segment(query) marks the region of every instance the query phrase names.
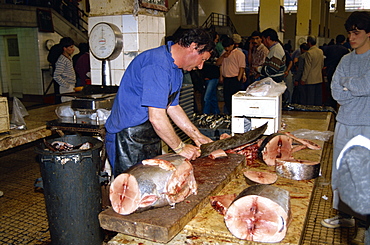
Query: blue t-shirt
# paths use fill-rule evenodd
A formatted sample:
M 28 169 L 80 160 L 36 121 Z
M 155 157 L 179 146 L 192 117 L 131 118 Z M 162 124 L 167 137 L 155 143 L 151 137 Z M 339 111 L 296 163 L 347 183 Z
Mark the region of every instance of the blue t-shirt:
M 139 125 L 148 120 L 148 107 L 162 108 L 167 109 L 169 97 L 173 93 L 178 92 L 170 106 L 174 106 L 179 104 L 179 94 L 182 84 L 183 74 L 181 69 L 175 64 L 170 52 L 172 41 L 167 44 L 150 50 L 145 51 L 137 56 L 130 64 L 123 76 L 112 108 L 111 114 L 107 120 L 105 125 L 106 129 L 109 133 L 117 133 L 126 128 Z

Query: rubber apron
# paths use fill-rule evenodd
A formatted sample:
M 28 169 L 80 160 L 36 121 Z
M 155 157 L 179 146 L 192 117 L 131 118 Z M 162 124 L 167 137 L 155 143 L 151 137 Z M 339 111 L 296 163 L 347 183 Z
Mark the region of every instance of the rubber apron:
M 161 154 L 161 139 L 156 133 L 152 125 L 149 120 L 139 125 L 127 128 L 116 134 L 116 154 L 114 170 L 114 177 L 124 172 L 132 166 L 140 162 L 145 159 L 153 158 Z M 169 96 L 168 99 L 167 108 L 172 103 L 179 91 L 176 91 Z

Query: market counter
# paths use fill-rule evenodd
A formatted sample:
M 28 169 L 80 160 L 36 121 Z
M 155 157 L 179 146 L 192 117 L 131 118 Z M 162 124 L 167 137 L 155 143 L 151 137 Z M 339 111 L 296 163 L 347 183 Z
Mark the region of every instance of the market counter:
M 55 114 L 55 110 L 59 105 L 52 105 L 44 107 L 30 110 L 26 111 L 30 114 L 24 118 L 27 129 L 23 130 L 16 130 L 14 129 L 9 131 L 9 133 L 4 133 L 0 134 L 0 151 L 2 151 L 15 147 L 41 139 L 52 135 L 52 131 L 46 128 L 46 122 L 52 120 L 57 119 L 57 115 Z
M 241 240 L 233 236 L 228 230 L 225 225 L 223 216 L 217 213 L 209 203 L 184 227 L 184 229 L 168 243 L 173 244 L 223 244 L 227 243 L 236 244 L 262 244 L 249 241 Z M 281 242 L 276 244 L 299 244 L 304 227 L 307 213 L 310 204 L 311 196 L 313 191 L 315 179 L 298 181 L 279 177 L 277 181 L 274 185 L 290 192 L 290 200 L 291 204 L 292 220 L 289 226 L 285 237 Z M 322 131 L 327 131 L 332 117 L 332 112 L 311 112 L 289 111 L 284 111 L 282 121 L 285 127 L 285 131 L 293 131 L 299 129 L 306 129 Z M 249 186 L 246 182 L 241 170 L 217 195 L 239 193 Z M 120 233 L 107 244 L 161 244 L 146 240 L 129 236 Z M 322 157 L 322 150 L 314 150 L 304 149 L 293 154 L 294 158 L 315 161 L 320 161 Z M 312 140 L 316 143 L 323 147 L 325 142 L 317 140 Z M 267 166 L 262 166 L 258 169 L 265 168 L 272 168 Z M 242 166 L 246 169 L 246 166 Z

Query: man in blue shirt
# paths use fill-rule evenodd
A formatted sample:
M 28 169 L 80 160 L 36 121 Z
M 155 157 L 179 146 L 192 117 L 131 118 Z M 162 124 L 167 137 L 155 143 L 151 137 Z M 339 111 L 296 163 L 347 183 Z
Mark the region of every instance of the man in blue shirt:
M 183 75 L 182 70 L 190 71 L 194 69 L 202 69 L 204 62 L 209 59 L 215 45 L 210 34 L 201 28 L 184 31 L 175 43 L 169 42 L 165 45 L 141 53 L 131 62 L 122 79 L 111 113 L 105 125 L 107 130 L 106 145 L 109 159 L 114 167 L 114 175 L 116 176 L 145 159 L 152 158 L 161 154 L 161 139 L 177 153 L 191 160 L 200 157 L 199 146 L 212 140 L 203 135 L 191 122 L 179 104 L 179 93 L 182 85 Z M 183 143 L 176 133 L 170 122 L 169 118 L 193 140 L 196 146 Z

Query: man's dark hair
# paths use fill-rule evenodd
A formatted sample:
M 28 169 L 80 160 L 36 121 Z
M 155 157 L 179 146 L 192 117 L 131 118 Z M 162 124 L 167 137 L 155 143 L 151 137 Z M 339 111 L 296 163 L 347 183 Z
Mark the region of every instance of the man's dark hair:
M 346 37 L 344 35 L 340 34 L 336 36 L 336 44 L 340 44 L 344 42 L 346 39 Z
M 193 43 L 197 44 L 198 48 L 197 49 L 198 53 L 201 54 L 205 52 L 213 52 L 215 45 L 211 33 L 202 28 L 194 28 L 196 29 L 191 29 L 183 31 L 179 37 L 175 42 L 176 43 L 183 47 L 188 47 Z
M 355 11 L 349 16 L 344 25 L 347 32 L 355 30 L 363 30 L 367 33 L 369 33 L 370 31 L 370 13 L 366 11 Z
M 269 28 L 265 30 L 261 33 L 262 37 L 266 38 L 269 37 L 270 37 L 271 41 L 279 41 L 278 35 L 276 31 L 274 30 L 275 29 Z
M 222 42 L 222 46 L 225 48 L 230 46 L 234 44 L 234 40 L 232 38 L 229 37 L 225 38 Z
M 60 41 L 60 46 L 63 47 L 68 47 L 72 45 L 74 45 L 74 41 L 69 37 L 63 37 Z
M 316 38 L 313 36 L 308 36 L 307 39 L 307 43 L 311 44 L 312 45 L 316 45 Z
M 309 47 L 307 43 L 303 43 L 300 45 L 300 49 L 305 50 L 305 51 L 309 50 Z
M 78 46 L 78 47 L 80 51 L 80 53 L 85 53 L 89 51 L 89 44 L 87 43 L 80 43 Z
M 251 35 L 251 37 L 255 36 L 259 36 L 261 39 L 262 35 L 261 32 L 257 31 L 253 31 Z

